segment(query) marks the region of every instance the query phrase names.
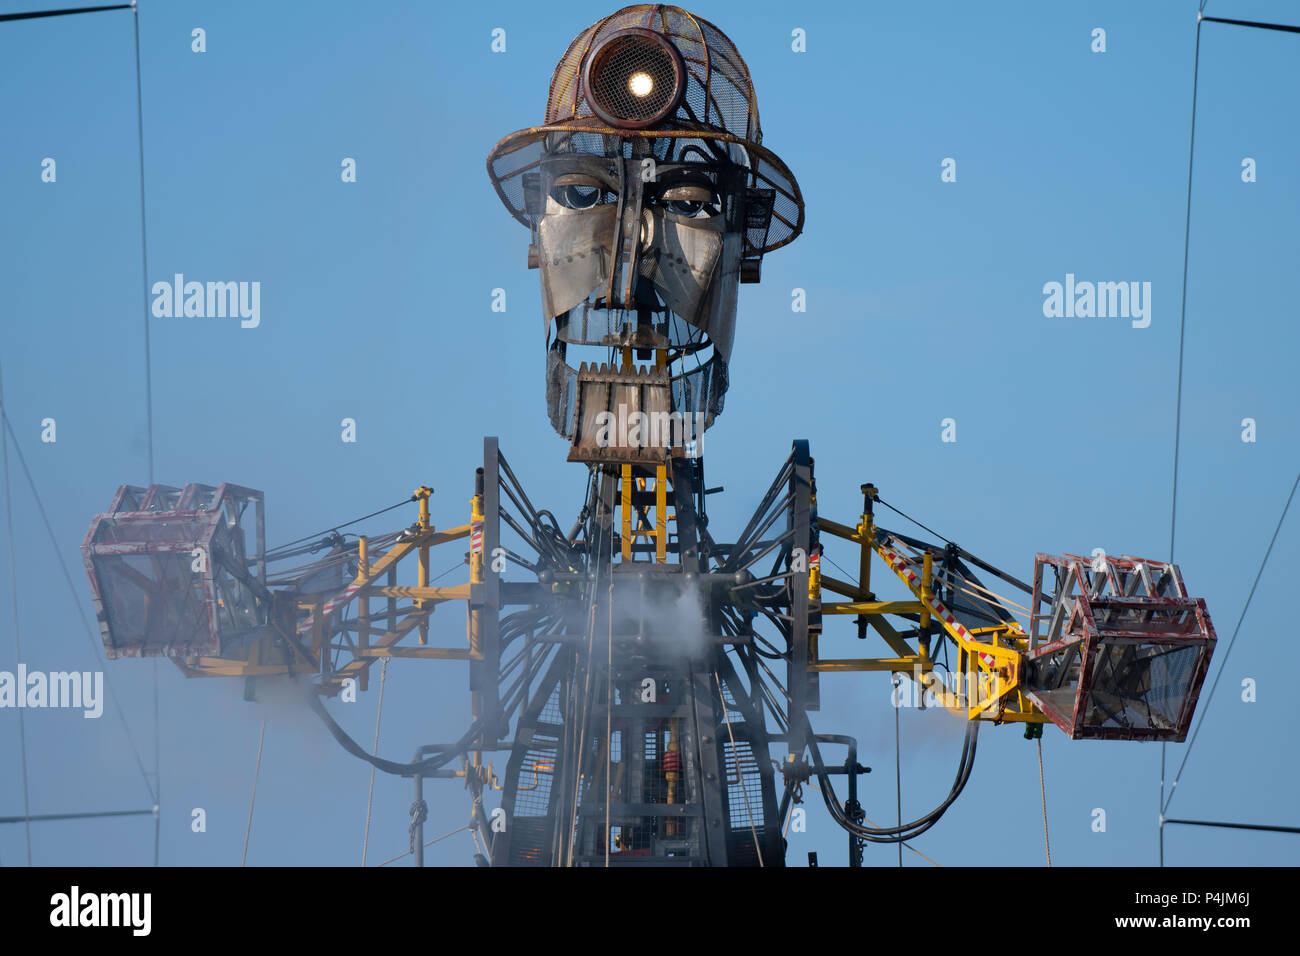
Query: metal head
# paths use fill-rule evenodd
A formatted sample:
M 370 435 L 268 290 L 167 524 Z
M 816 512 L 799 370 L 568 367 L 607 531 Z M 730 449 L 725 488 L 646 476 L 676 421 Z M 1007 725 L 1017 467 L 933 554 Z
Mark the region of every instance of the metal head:
M 639 360 L 657 359 L 668 366 L 673 413 L 698 416 L 707 426 L 722 409 L 734 332 L 739 282 L 758 282 L 763 255 L 792 241 L 803 227 L 803 200 L 793 174 L 763 144 L 750 74 L 733 43 L 712 24 L 675 6 L 643 4 L 622 8 L 576 36 L 552 77 L 544 123 L 506 136 L 487 158 L 488 173 L 507 210 L 530 229 L 529 265 L 541 271 L 544 318 L 548 339 L 548 407 L 555 430 L 572 438 L 578 425 L 578 362 L 566 358 L 571 345 L 603 350 L 583 356 L 593 363 L 616 360 L 615 349 L 632 350 Z

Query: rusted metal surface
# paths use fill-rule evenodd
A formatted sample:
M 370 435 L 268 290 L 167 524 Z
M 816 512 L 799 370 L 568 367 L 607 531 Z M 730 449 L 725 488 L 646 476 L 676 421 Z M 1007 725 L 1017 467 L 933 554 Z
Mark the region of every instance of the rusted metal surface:
M 621 368 L 604 364 L 589 366 L 584 362 L 578 372 L 578 423 L 568 457 L 569 461 L 627 464 L 663 464 L 674 446 L 681 448 L 688 438 L 689 423 L 672 414 L 669 376 L 665 368 Z
M 1027 695 L 1071 738 L 1159 740 L 1177 742 L 1185 739 L 1217 638 L 1203 600 L 1189 597 L 1176 565 L 1128 557 L 1090 559 L 1075 555 L 1036 555 L 1031 623 L 1030 685 Z M 1049 568 L 1054 581 L 1045 581 Z
M 603 120 L 622 129 L 644 129 L 663 121 L 677 110 L 685 93 L 686 71 L 682 56 L 678 50 L 662 33 L 640 27 L 629 27 L 605 36 L 598 48 L 586 57 L 582 75 L 583 94 L 594 112 Z M 636 76 L 637 84 L 609 83 L 609 77 Z
M 107 657 L 216 656 L 265 633 L 268 613 L 260 597 L 265 597 L 264 516 L 261 492 L 229 484 L 214 486 L 195 483 L 179 489 L 165 485 L 120 487 L 109 511 L 94 518 L 81 547 Z
M 795 240 L 804 226 L 804 202 L 794 175 L 763 143 L 755 93 L 747 66 L 731 40 L 714 25 L 674 5 L 635 4 L 604 17 L 574 38 L 555 69 L 542 122 L 504 137 L 487 157 L 488 174 L 505 207 L 529 230 L 528 265 L 539 269 L 547 341 L 546 402 L 552 427 L 571 442 L 579 430 L 577 366 L 598 358 L 588 352 L 573 354 L 574 345 L 605 347 L 604 338 L 638 338 L 635 360 L 668 364 L 674 410 L 702 416 L 707 429 L 722 411 L 735 332 L 739 283 L 760 281 L 762 256 Z M 645 456 L 606 456 L 569 459 L 644 462 Z

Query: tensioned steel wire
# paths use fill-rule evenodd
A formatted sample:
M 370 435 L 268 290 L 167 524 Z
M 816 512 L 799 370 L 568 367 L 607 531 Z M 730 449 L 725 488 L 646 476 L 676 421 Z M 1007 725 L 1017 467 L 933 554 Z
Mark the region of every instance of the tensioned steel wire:
M 1194 53 L 1193 90 L 1189 142 L 1182 287 L 1181 293 L 1174 454 L 1172 477 L 1170 535 L 1170 563 L 1174 560 L 1176 534 L 1177 490 L 1181 443 L 1181 418 L 1188 277 L 1197 95 L 1199 87 L 1199 54 L 1202 23 L 1211 22 L 1288 33 L 1300 33 L 1300 26 L 1226 18 L 1203 16 L 1207 1 L 1202 0 L 1198 12 Z M 1163 828 L 1166 822 L 1190 822 L 1166 820 L 1165 814 L 1172 802 L 1180 779 L 1236 640 L 1259 581 L 1271 555 L 1272 549 L 1300 481 L 1299 473 L 1282 512 L 1213 683 L 1209 694 L 1200 706 L 1200 714 L 1166 798 L 1165 777 L 1167 743 L 1161 742 L 1160 794 L 1158 824 L 1160 866 L 1164 865 L 1164 845 Z M 1194 825 L 1215 826 L 1293 832 L 1287 828 L 1259 825 L 1190 821 Z

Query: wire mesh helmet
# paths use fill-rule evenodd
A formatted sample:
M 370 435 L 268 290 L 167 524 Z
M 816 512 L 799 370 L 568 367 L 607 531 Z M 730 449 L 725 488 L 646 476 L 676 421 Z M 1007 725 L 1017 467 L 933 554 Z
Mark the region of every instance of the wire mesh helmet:
M 772 214 L 753 216 L 745 229 L 745 258 L 751 261 L 794 240 L 803 229 L 804 203 L 794 175 L 778 157 L 763 146 L 756 99 L 747 67 L 732 41 L 713 24 L 679 7 L 659 4 L 638 4 L 621 9 L 583 31 L 573 40 L 553 74 L 543 125 L 522 129 L 500 140 L 486 160 L 494 187 L 509 211 L 523 224 L 531 225 L 524 175 L 536 168 L 544 153 L 567 152 L 609 156 L 630 154 L 632 140 L 649 140 L 654 155 L 660 160 L 674 160 L 693 149 L 727 157 L 748 170 L 749 184 L 764 211 L 770 201 Z

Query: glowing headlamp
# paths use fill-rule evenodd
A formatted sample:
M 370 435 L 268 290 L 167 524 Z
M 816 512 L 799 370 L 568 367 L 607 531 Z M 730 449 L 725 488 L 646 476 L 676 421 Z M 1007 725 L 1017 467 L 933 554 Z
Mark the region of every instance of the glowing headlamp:
M 594 113 L 607 124 L 623 129 L 642 129 L 658 124 L 672 115 L 680 104 L 686 87 L 686 73 L 681 54 L 664 35 L 642 28 L 630 28 L 611 35 L 587 56 L 582 78 L 584 94 Z

